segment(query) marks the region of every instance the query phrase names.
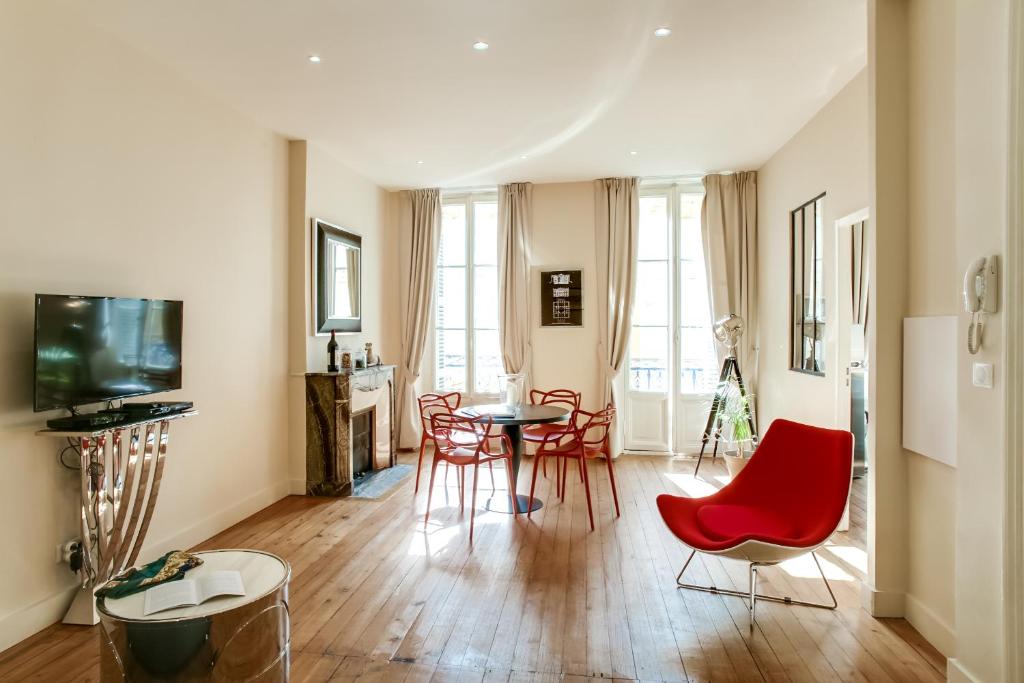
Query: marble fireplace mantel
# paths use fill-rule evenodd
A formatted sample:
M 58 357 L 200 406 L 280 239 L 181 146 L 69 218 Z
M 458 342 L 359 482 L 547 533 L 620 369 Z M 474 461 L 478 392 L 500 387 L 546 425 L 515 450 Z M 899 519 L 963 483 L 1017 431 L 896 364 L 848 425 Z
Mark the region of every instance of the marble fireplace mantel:
M 306 495 L 329 496 L 351 496 L 353 487 L 352 417 L 372 410 L 373 420 L 373 451 L 371 462 L 374 471 L 395 465 L 396 451 L 394 441 L 394 389 L 395 365 L 383 365 L 334 373 L 306 373 Z

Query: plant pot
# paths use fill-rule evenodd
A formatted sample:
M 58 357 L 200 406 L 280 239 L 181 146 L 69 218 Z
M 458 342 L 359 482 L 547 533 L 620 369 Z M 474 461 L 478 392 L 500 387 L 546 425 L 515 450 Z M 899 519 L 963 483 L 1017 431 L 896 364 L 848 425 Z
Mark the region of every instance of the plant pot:
M 735 478 L 744 467 L 745 467 L 749 460 L 741 455 L 735 455 L 725 454 L 724 458 L 727 469 L 731 478 Z

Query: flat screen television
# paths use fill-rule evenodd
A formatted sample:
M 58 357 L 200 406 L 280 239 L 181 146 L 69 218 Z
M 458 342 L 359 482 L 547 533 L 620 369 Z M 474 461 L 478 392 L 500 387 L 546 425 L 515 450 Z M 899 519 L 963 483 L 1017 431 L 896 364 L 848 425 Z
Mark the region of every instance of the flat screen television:
M 57 408 L 65 408 L 178 389 L 182 386 L 182 340 L 183 306 L 182 301 L 36 294 L 35 303 L 34 406 L 36 412 Z

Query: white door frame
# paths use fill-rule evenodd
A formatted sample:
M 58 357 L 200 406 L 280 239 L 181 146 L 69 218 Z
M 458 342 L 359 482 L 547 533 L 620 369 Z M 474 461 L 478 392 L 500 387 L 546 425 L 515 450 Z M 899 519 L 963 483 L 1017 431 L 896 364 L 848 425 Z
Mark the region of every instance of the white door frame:
M 620 393 L 624 398 L 626 420 L 630 420 L 630 413 L 635 407 L 633 399 L 643 404 L 645 394 L 650 397 L 649 403 L 660 402 L 664 395 L 665 405 L 657 408 L 662 409 L 667 431 L 664 443 L 643 444 L 634 440 L 630 441 L 628 433 L 624 434 L 624 452 L 648 455 L 662 453 L 666 455 L 696 453 L 699 443 L 688 442 L 685 438 L 683 421 L 687 407 L 710 403 L 712 394 L 683 394 L 680 390 L 679 366 L 681 281 L 680 264 L 680 198 L 683 193 L 703 193 L 703 187 L 698 179 L 687 178 L 641 185 L 640 196 L 667 194 L 667 219 L 669 223 L 669 262 L 670 282 L 669 311 L 669 381 L 666 395 L 655 392 L 635 392 L 629 388 L 629 354 L 627 350 L 626 367 L 618 377 Z
M 846 347 L 847 351 L 844 359 L 843 346 L 843 337 L 845 333 L 838 323 L 843 319 L 838 312 L 844 304 L 840 296 L 842 289 L 840 274 L 848 271 L 848 266 L 841 263 L 840 239 L 853 225 L 870 219 L 869 206 L 837 219 L 834 223 L 833 260 L 833 284 L 837 323 L 835 336 L 836 360 L 836 371 L 834 375 L 835 411 L 834 418 L 836 426 L 845 429 L 850 429 L 850 416 L 846 399 L 843 394 L 849 394 L 849 387 L 846 380 L 849 362 L 848 343 Z

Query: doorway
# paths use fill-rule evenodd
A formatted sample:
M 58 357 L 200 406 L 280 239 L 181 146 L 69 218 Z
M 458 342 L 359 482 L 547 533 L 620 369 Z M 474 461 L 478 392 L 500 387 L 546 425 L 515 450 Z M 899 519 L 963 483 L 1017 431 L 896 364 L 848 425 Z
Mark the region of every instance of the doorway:
M 866 334 L 868 317 L 871 313 L 868 306 L 869 283 L 869 210 L 865 208 L 836 220 L 835 226 L 835 290 L 837 333 L 837 366 L 840 371 L 836 381 L 836 426 L 851 431 L 854 436 L 854 477 L 863 477 L 867 472 L 867 426 L 871 416 L 868 404 L 868 361 Z
M 712 331 L 700 216 L 704 190 L 698 182 L 645 185 L 640 192 L 639 239 L 636 267 L 637 285 L 626 371 L 623 375 L 622 393 L 625 397 L 624 446 L 627 451 L 666 453 L 692 453 L 698 451 L 709 404 L 717 382 L 719 369 Z

